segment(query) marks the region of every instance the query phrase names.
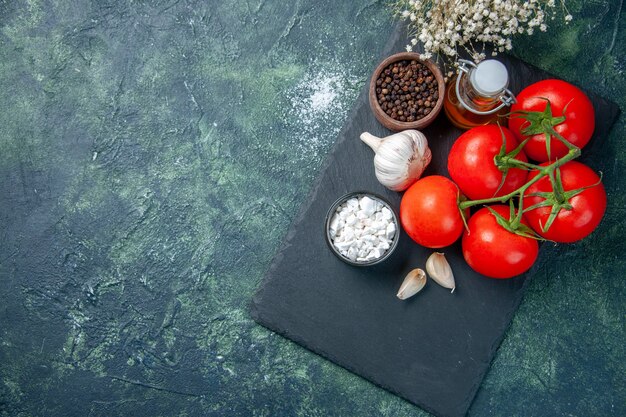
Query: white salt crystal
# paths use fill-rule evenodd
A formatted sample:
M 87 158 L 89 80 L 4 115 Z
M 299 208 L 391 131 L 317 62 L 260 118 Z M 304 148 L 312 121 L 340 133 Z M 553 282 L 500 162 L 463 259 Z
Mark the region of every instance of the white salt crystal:
M 396 227 L 394 223 L 389 223 L 386 228 L 386 237 L 391 240 L 395 235 L 396 231 Z
M 366 215 L 368 217 L 374 214 L 376 210 L 376 202 L 370 198 L 366 196 L 363 196 L 359 201 L 359 205 L 361 209 Z
M 381 240 L 380 240 L 378 245 L 377 248 L 383 251 L 385 251 L 389 249 L 390 247 L 389 241 L 385 240 L 387 239 L 383 239 Z

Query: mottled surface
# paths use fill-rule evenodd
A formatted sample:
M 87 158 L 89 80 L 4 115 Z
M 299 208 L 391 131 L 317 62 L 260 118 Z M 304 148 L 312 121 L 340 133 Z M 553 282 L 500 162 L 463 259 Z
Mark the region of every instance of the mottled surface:
M 156 416 L 324 416 L 329 415 L 422 416 L 426 413 L 251 322 L 246 307 L 314 179 L 394 26 L 384 1 L 335 2 L 331 1 L 124 1 L 0 0 L 0 347 L 0 416 L 87 416 L 135 415 Z M 575 245 L 542 247 L 541 264 L 469 415 L 544 416 L 620 416 L 626 414 L 626 292 L 623 230 L 626 199 L 624 135 L 626 123 L 623 114 L 599 151 L 607 155 L 601 167 L 610 200 L 606 217 L 596 234 Z M 516 55 L 612 100 L 626 110 L 626 26 L 621 1 L 568 1 L 575 22 L 567 26 L 555 21 L 550 33 L 517 41 Z

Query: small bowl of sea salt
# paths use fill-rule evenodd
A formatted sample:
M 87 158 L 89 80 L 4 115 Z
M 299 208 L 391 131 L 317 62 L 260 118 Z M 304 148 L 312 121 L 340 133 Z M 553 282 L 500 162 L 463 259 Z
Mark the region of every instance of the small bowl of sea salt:
M 335 255 L 348 264 L 356 266 L 369 266 L 380 263 L 389 257 L 398 244 L 399 228 L 398 218 L 388 202 L 380 196 L 366 192 L 351 192 L 339 198 L 330 208 L 326 217 L 325 230 L 327 243 Z

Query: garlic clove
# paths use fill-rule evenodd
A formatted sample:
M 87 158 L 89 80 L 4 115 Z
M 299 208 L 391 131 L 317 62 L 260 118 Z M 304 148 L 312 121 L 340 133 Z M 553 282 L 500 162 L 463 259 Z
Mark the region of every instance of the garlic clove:
M 422 269 L 416 268 L 409 272 L 405 278 L 397 294 L 397 297 L 402 300 L 407 299 L 414 295 L 423 289 L 426 284 L 426 273 Z
M 448 262 L 443 253 L 435 252 L 428 258 L 426 265 L 426 270 L 429 276 L 436 282 L 443 287 L 449 289 L 454 293 L 455 287 L 455 281 L 453 273 L 449 263 Z

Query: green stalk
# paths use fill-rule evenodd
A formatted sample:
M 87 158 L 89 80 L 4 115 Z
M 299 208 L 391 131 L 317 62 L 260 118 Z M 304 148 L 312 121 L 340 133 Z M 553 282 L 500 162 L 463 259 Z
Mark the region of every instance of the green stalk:
M 544 202 L 530 206 L 530 210 L 552 204 L 552 211 L 543 231 L 548 229 L 562 208 L 571 209 L 569 202 L 570 197 L 584 191 L 588 186 L 581 189 L 564 192 L 558 168 L 581 155 L 581 150 L 569 142 L 553 128 L 566 120 L 565 116 L 553 117 L 549 100 L 545 99 L 547 101 L 546 108 L 543 112 L 519 111 L 514 114 L 525 119 L 529 124 L 522 132 L 527 138 L 513 151 L 507 154 L 505 152 L 504 134 L 503 143 L 500 153 L 494 157 L 494 164 L 504 173 L 499 189 L 504 184 L 508 169 L 515 168 L 536 171 L 537 175 L 516 190 L 503 196 L 477 200 L 468 200 L 456 203 L 457 204 L 467 230 L 467 225 L 464 213 L 469 208 L 474 206 L 509 202 L 511 210 L 508 221 L 488 206 L 487 207 L 496 218 L 497 222 L 507 230 L 525 237 L 541 239 L 535 232 L 521 222 L 524 211 L 524 193 L 534 184 L 548 175 L 552 186 L 552 193 L 534 193 L 538 194 L 552 194 Z M 526 144 L 531 136 L 542 133 L 546 138 L 546 151 L 550 159 L 550 143 L 552 136 L 567 146 L 568 153 L 545 167 L 514 159 Z M 515 215 L 514 199 L 517 195 L 518 207 Z
M 555 172 L 555 170 L 564 164 L 578 157 L 581 153 L 580 149 L 570 144 L 556 132 L 554 132 L 555 136 L 563 141 L 569 149 L 568 153 L 563 157 L 558 159 L 554 162 L 544 167 L 516 160 L 515 164 L 520 163 L 520 166 L 525 166 L 529 168 L 538 170 L 539 174 L 518 189 L 510 193 L 503 196 L 477 200 L 467 200 L 459 203 L 459 207 L 461 211 L 474 206 L 496 203 L 503 203 L 516 196 L 516 195 L 520 197 L 520 204 L 523 200 L 523 194 L 527 189 L 542 178 Z M 518 207 L 519 214 L 523 211 L 523 207 Z

